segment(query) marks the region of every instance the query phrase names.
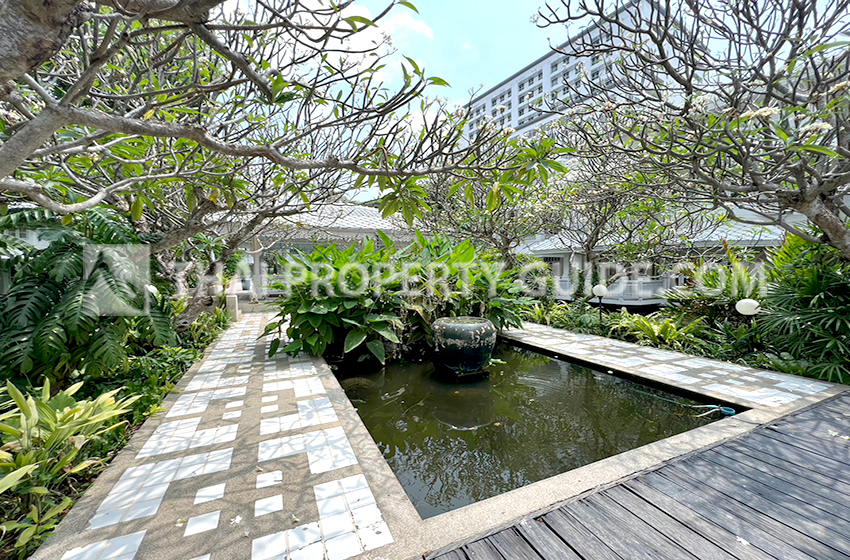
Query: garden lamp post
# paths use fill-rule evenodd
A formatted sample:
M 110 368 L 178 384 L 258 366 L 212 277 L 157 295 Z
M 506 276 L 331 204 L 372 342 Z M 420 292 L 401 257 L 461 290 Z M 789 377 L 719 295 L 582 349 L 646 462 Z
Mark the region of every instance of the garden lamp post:
M 598 297 L 599 303 L 599 320 L 600 326 L 602 323 L 602 298 L 607 295 L 608 291 L 607 286 L 600 284 L 596 284 L 598 285 L 593 286 L 592 291 L 593 295 Z
M 759 311 L 760 307 L 760 303 L 754 299 L 746 298 L 738 301 L 735 306 L 736 311 L 742 315 L 749 318 L 751 330 L 756 337 L 758 337 L 757 331 L 755 331 L 754 317 Z M 753 348 L 753 343 L 751 338 L 748 338 L 751 352 Z
M 735 306 L 737 312 L 752 319 L 753 316 L 757 314 L 760 308 L 760 303 L 754 299 L 746 298 L 738 301 Z

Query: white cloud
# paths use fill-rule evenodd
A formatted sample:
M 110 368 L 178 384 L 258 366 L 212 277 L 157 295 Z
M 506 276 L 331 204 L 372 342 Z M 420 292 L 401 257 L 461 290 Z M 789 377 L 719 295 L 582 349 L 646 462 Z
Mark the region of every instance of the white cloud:
M 434 39 L 433 30 L 424 21 L 416 19 L 408 12 L 397 12 L 378 22 L 379 27 L 385 32 L 395 38 L 402 39 L 407 37 L 410 32 L 422 35 L 429 39 Z

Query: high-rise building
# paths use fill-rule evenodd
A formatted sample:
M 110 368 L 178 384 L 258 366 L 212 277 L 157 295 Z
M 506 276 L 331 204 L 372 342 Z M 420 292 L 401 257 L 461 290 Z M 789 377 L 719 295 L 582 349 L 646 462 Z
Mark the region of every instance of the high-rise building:
M 501 82 L 480 94 L 471 101 L 467 108 L 469 120 L 465 131 L 468 136 L 474 136 L 486 122 L 492 122 L 498 128 L 511 128 L 521 134 L 560 117 L 552 110 L 558 110 L 584 99 L 591 83 L 604 88 L 613 86 L 613 82 L 603 56 L 576 57 L 563 55 L 555 50 L 550 51 Z M 602 40 L 603 29 L 596 26 L 588 26 L 570 40 L 592 43 Z M 568 42 L 561 45 L 563 51 L 568 46 Z

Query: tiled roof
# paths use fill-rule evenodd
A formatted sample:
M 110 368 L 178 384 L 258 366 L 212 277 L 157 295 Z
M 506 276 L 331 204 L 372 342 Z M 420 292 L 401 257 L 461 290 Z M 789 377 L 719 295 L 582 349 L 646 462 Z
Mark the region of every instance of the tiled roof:
M 785 236 L 785 230 L 777 226 L 758 226 L 732 221 L 725 221 L 715 227 L 707 229 L 693 236 L 690 241 L 690 245 L 702 247 L 717 245 L 722 241 L 726 241 L 733 245 L 740 245 L 750 247 L 771 246 L 780 244 Z M 555 235 L 545 239 L 529 243 L 525 250 L 531 253 L 536 253 L 552 251 L 571 251 L 571 244 Z
M 355 204 L 340 203 L 320 206 L 316 210 L 288 218 L 278 220 L 278 232 L 286 239 L 329 240 L 344 240 L 359 239 L 365 234 L 375 234 L 376 230 L 380 230 L 392 238 L 397 239 L 410 237 L 405 222 L 396 218 L 383 218 L 377 208 Z

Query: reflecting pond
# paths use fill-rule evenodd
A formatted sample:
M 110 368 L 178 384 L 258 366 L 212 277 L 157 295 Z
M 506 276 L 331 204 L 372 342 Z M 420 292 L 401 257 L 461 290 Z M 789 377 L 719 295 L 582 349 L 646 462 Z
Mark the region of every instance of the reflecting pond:
M 693 408 L 700 403 L 599 371 L 558 360 L 531 351 L 500 343 L 492 356 L 505 363 L 491 365 L 489 377 L 458 384 L 444 381 L 431 363 L 398 362 L 376 371 L 351 376 L 338 371 L 342 386 L 422 518 L 428 518 L 717 420 L 717 414 L 699 417 L 706 409 Z

